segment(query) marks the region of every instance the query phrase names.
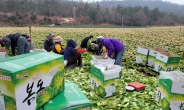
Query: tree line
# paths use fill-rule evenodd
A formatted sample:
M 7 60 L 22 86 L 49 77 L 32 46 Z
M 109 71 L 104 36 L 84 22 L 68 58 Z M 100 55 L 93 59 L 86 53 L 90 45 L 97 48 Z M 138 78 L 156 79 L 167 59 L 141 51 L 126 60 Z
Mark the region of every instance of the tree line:
M 0 23 L 12 25 L 21 26 L 33 24 L 37 24 L 42 25 L 54 23 L 57 24 L 61 21 L 56 17 L 61 17 L 63 18 L 70 17 L 75 19 L 75 24 L 100 24 L 105 23 L 122 26 L 120 25 L 127 26 L 137 26 L 166 25 L 170 26 L 175 25 L 183 25 L 184 23 L 184 16 L 179 16 L 172 13 L 162 12 L 157 8 L 150 9 L 148 6 L 140 7 L 142 6 L 134 6 L 136 7 L 129 6 L 119 5 L 111 7 L 102 7 L 98 2 L 94 3 L 90 3 L 79 1 L 81 2 L 66 0 L 1 0 L 0 9 L 1 10 L 0 15 Z M 41 16 L 43 17 L 38 17 Z
M 171 12 L 176 15 L 181 16 L 179 15 L 183 15 L 184 11 L 184 5 L 180 5 L 178 4 L 165 1 L 159 0 L 120 0 L 116 1 L 116 0 L 114 1 L 108 0 L 104 0 L 100 2 L 99 1 L 100 6 L 105 7 L 113 8 L 111 7 L 121 5 L 134 7 L 139 6 L 143 7 L 148 6 L 150 10 L 151 9 L 158 8 L 161 12 L 165 12 L 169 13 Z

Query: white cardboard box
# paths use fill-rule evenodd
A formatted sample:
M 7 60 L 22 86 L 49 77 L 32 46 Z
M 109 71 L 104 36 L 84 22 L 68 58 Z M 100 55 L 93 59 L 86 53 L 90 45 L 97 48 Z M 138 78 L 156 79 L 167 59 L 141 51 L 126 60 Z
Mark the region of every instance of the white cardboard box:
M 7 56 L 7 52 L 3 52 L 4 49 L 2 48 L 0 48 L 0 59 L 6 58 Z
M 137 64 L 146 65 L 147 63 L 147 58 L 149 53 L 149 49 L 145 47 L 139 47 L 137 48 L 136 57 L 136 62 Z

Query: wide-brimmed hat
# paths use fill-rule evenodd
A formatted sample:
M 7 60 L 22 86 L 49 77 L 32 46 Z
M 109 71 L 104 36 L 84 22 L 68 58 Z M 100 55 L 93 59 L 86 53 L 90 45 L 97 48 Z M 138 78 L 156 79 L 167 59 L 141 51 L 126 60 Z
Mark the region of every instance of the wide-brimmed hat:
M 97 39 L 101 38 L 105 38 L 103 36 L 100 36 L 96 37 Z
M 60 42 L 64 39 L 60 36 L 56 36 L 55 38 L 55 42 Z

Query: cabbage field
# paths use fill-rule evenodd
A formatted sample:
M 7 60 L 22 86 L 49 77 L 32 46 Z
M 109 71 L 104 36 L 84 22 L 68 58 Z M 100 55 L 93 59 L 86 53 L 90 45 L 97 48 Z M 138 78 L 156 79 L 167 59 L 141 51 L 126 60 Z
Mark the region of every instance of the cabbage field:
M 122 62 L 123 66 L 121 73 L 120 72 L 121 79 L 120 94 L 107 98 L 102 98 L 95 94 L 95 92 L 91 89 L 90 84 L 90 65 L 91 53 L 86 52 L 82 54 L 83 58 L 83 63 L 88 64 L 88 66 L 81 67 L 77 67 L 74 69 L 65 69 L 65 80 L 69 80 L 75 83 L 89 99 L 93 104 L 93 109 L 96 110 L 161 110 L 160 105 L 155 101 L 157 86 L 158 88 L 158 76 L 159 74 L 153 71 L 149 67 L 140 66 L 135 64 L 135 58 L 136 50 L 138 46 L 145 46 L 151 48 L 156 47 L 163 48 L 180 56 L 181 56 L 182 60 L 181 59 L 177 69 L 184 71 L 184 27 L 178 27 L 157 27 L 135 28 L 65 28 L 43 27 L 32 27 L 30 32 L 29 27 L 0 27 L 0 35 L 1 37 L 8 34 L 17 32 L 30 34 L 31 32 L 31 37 L 34 43 L 35 48 L 43 48 L 43 43 L 45 39 L 49 32 L 53 32 L 56 36 L 59 35 L 64 38 L 63 45 L 66 45 L 66 41 L 69 39 L 72 39 L 78 43 L 78 49 L 82 39 L 87 36 L 92 35 L 96 37 L 101 35 L 105 37 L 115 38 L 118 39 L 124 43 L 126 47 L 126 51 L 123 58 Z M 125 87 L 127 84 L 136 81 L 146 84 L 146 90 L 139 92 L 126 92 Z

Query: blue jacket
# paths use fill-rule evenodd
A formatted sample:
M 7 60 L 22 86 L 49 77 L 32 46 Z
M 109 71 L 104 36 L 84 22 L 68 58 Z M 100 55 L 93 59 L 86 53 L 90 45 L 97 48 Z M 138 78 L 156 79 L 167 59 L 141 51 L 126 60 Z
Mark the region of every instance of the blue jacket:
M 74 48 L 78 45 L 72 40 L 68 40 L 66 48 L 64 51 L 64 60 L 68 60 L 73 58 L 77 52 L 78 51 Z
M 113 38 L 102 38 L 104 39 L 100 39 L 102 44 L 105 46 L 108 51 L 108 56 L 111 56 L 113 52 L 117 53 L 121 51 L 123 48 L 124 50 L 124 44 L 118 40 L 117 40 Z

